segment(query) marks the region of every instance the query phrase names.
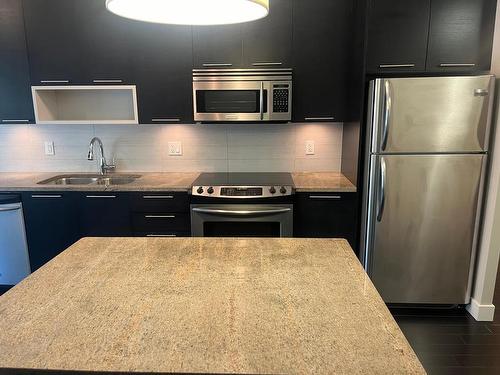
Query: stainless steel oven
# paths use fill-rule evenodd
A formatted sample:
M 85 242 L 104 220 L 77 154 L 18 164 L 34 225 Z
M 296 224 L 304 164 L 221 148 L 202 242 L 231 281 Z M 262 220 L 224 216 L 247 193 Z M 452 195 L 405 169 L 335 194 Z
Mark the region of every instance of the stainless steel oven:
M 289 204 L 198 204 L 191 206 L 191 223 L 192 235 L 195 237 L 293 237 L 293 205 Z
M 200 122 L 250 122 L 273 121 L 283 122 L 291 121 L 292 107 L 292 69 L 202 69 L 193 71 L 193 86 L 194 120 Z
M 191 190 L 191 229 L 193 237 L 293 237 L 293 206 L 294 186 L 292 176 L 288 173 L 203 173 L 195 181 Z

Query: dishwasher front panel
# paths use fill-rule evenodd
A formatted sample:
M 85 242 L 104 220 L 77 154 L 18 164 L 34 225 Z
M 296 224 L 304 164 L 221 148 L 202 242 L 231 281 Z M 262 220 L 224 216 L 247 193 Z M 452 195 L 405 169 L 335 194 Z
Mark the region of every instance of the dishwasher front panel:
M 29 259 L 23 215 L 22 207 L 22 203 L 13 203 L 9 204 L 0 204 L 0 285 L 15 285 L 31 273 Z

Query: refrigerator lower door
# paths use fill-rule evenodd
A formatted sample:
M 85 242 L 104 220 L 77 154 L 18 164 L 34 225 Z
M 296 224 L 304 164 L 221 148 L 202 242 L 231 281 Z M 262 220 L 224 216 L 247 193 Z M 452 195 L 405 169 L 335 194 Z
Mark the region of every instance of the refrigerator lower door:
M 372 148 L 372 153 L 424 153 L 477 152 L 487 151 L 491 109 L 494 93 L 494 79 L 491 75 L 467 77 L 434 77 L 379 79 L 371 84 L 373 103 L 372 127 L 374 130 Z
M 368 248 L 369 272 L 373 282 L 386 303 L 455 304 L 465 304 L 469 302 L 469 272 L 477 225 L 476 221 L 482 169 L 485 155 L 405 155 L 373 156 L 374 177 L 371 196 L 371 214 L 369 224 L 372 228 Z

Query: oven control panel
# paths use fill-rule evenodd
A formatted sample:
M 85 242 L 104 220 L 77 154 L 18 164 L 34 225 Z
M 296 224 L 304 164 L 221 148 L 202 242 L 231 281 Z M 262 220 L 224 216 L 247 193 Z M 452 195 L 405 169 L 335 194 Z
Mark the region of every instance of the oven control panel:
M 247 186 L 243 187 L 235 186 L 193 186 L 192 191 L 192 195 L 197 196 L 219 198 L 241 198 L 245 199 L 252 198 L 264 198 L 284 196 L 289 196 L 294 194 L 294 190 L 293 186 Z

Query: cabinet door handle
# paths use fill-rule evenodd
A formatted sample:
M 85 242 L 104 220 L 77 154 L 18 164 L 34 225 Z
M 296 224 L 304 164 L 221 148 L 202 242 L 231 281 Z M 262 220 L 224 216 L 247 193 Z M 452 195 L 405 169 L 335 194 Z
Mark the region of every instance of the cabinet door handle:
M 150 195 L 145 195 L 144 194 L 143 199 L 172 199 L 175 197 L 170 195 L 159 196 L 161 195 L 156 196 Z
M 36 199 L 57 199 L 62 198 L 62 195 L 31 195 L 31 198 Z
M 334 117 L 307 117 L 306 116 L 305 121 L 331 121 L 335 119 Z
M 123 83 L 123 80 L 119 79 L 95 79 L 94 78 L 93 83 Z
M 342 197 L 337 195 L 329 196 L 318 196 L 312 195 L 308 197 L 311 199 L 324 199 L 337 200 L 342 199 Z
M 415 67 L 415 64 L 381 64 L 380 63 L 379 68 L 383 69 L 392 68 L 411 68 Z
M 255 62 L 257 63 L 252 63 L 253 66 L 280 66 L 284 64 L 281 62 Z
M 160 118 L 154 118 L 150 121 L 155 122 L 179 122 L 182 120 L 179 118 L 164 118 L 166 119 Z
M 147 234 L 147 237 L 177 237 L 177 235 L 173 234 Z
M 231 67 L 234 65 L 231 63 L 203 63 L 203 67 Z
M 173 215 L 145 215 L 145 218 L 174 218 L 177 216 Z
M 3 118 L 2 123 L 29 123 L 30 121 L 31 120 L 23 119 L 4 119 Z
M 107 195 L 103 196 L 99 195 L 87 195 L 86 198 L 93 199 L 113 199 L 117 197 L 114 195 Z
M 67 80 L 42 80 L 39 82 L 44 83 L 68 83 L 71 81 Z
M 438 67 L 473 67 L 477 64 L 471 63 L 442 63 L 438 65 L 440 66 Z

